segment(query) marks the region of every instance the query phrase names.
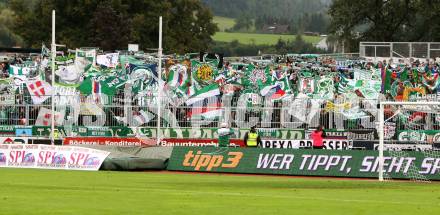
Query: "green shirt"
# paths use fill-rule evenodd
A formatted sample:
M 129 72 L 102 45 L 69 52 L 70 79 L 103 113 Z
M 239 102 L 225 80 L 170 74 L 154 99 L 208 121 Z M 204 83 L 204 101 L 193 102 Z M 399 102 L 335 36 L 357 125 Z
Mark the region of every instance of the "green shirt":
M 228 147 L 230 143 L 230 136 L 233 135 L 233 130 L 229 128 L 222 128 L 218 129 L 218 134 L 219 138 L 218 139 L 219 147 Z

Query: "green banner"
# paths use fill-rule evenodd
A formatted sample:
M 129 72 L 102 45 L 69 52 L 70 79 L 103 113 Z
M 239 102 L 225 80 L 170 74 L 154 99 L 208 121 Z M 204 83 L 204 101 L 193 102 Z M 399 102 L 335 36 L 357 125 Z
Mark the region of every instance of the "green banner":
M 269 174 L 289 175 L 322 176 L 359 177 L 378 178 L 378 151 L 345 151 L 311 150 L 271 149 L 248 148 L 180 147 L 174 147 L 167 169 L 169 170 L 188 171 L 215 172 Z M 397 157 L 389 155 L 389 152 L 384 152 L 384 168 L 386 177 L 405 179 L 419 179 L 440 180 L 440 160 L 439 156 L 432 155 L 428 156 L 421 152 L 406 152 Z
M 161 130 L 160 136 L 166 138 L 190 138 L 213 139 L 218 139 L 217 128 L 183 128 L 179 129 L 171 128 L 165 128 Z M 261 137 L 265 138 L 278 139 L 305 139 L 305 131 L 300 129 L 267 129 L 261 128 L 257 129 Z M 153 138 L 157 137 L 157 130 L 154 128 L 139 128 L 137 132 L 141 135 Z M 243 139 L 245 135 L 250 129 L 234 129 L 234 138 Z
M 62 136 L 79 137 L 90 137 L 88 136 L 97 137 L 131 137 L 136 135 L 153 138 L 157 138 L 157 129 L 149 127 L 125 127 L 121 126 L 105 127 L 66 126 L 56 126 Z M 161 138 L 187 138 L 214 139 L 218 139 L 217 128 L 161 128 Z M 300 129 L 267 129 L 261 128 L 257 130 L 262 138 L 275 139 L 305 139 L 305 131 Z M 45 137 L 50 136 L 51 126 L 28 126 L 32 128 L 32 136 L 39 137 Z M 0 126 L 0 135 L 5 134 L 15 134 L 15 126 Z M 245 135 L 250 129 L 233 129 L 235 134 L 233 138 L 238 139 L 243 139 Z
M 398 136 L 397 136 L 399 141 L 428 141 L 439 142 L 440 140 L 440 130 L 400 130 L 397 132 Z
M 117 137 L 121 137 L 134 136 L 132 129 L 127 127 L 122 127 L 118 126 L 114 127 L 95 127 L 73 126 L 57 126 L 58 130 L 62 136 L 79 137 Z M 35 136 L 42 136 L 42 137 L 50 135 L 51 127 L 49 126 L 32 126 L 32 135 Z
M 5 136 L 8 135 L 15 135 L 15 127 L 13 126 L 0 126 L 0 136 L 5 135 Z

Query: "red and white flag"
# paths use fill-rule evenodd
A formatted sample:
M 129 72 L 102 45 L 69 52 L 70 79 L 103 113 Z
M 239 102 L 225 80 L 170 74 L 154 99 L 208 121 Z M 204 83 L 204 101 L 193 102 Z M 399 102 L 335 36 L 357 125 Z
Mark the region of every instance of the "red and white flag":
M 44 81 L 37 79 L 35 80 L 29 81 L 25 84 L 27 84 L 27 88 L 32 98 L 34 104 L 41 104 L 46 100 L 49 98 L 52 93 L 52 86 L 48 83 Z
M 49 109 L 45 108 L 41 108 L 38 115 L 35 125 L 40 126 L 49 126 L 51 125 L 52 115 L 52 111 Z M 63 124 L 64 116 L 64 114 L 60 112 L 56 112 L 55 110 L 54 122 L 55 120 L 55 125 L 58 126 Z

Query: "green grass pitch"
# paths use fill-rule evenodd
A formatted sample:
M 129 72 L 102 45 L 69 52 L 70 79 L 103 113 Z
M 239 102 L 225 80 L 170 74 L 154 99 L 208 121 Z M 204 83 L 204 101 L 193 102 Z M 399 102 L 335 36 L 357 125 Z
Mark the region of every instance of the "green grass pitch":
M 174 214 L 215 214 L 228 215 L 237 214 L 241 215 L 276 214 L 324 214 L 331 215 L 352 214 L 396 215 L 415 214 L 419 215 L 440 214 L 440 183 L 389 182 L 381 183 L 375 181 L 310 178 L 275 177 L 246 175 L 191 174 L 144 172 L 99 172 L 17 169 L 2 169 L 0 171 L 0 214 L 44 214 Z

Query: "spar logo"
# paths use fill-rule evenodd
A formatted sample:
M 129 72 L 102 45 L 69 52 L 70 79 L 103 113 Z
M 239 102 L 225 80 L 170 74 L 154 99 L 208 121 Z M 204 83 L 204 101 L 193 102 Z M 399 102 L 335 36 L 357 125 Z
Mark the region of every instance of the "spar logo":
M 182 165 L 186 167 L 194 167 L 195 171 L 202 170 L 204 167 L 206 171 L 210 171 L 214 168 L 236 168 L 240 161 L 243 156 L 243 152 L 228 152 L 227 156 L 222 155 L 208 154 L 204 154 L 203 155 L 201 151 L 197 151 L 194 155 L 194 151 L 191 150 L 186 153 Z
M 35 160 L 34 154 L 31 152 L 26 152 L 25 150 L 21 150 L 17 151 L 14 150 L 10 152 L 9 156 L 9 160 L 11 165 L 26 166 L 30 166 L 34 164 Z
M 40 166 L 59 167 L 64 166 L 67 162 L 66 158 L 63 154 L 52 151 L 40 151 L 38 155 L 38 165 Z
M 72 153 L 70 157 L 69 158 L 68 164 L 69 168 L 88 168 L 92 166 L 98 166 L 101 162 L 99 158 L 97 157 L 90 157 L 92 156 L 88 153 Z

